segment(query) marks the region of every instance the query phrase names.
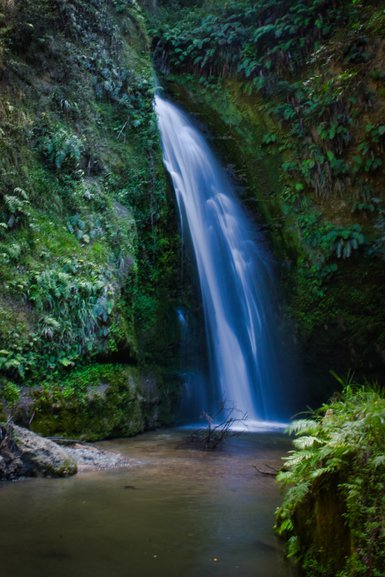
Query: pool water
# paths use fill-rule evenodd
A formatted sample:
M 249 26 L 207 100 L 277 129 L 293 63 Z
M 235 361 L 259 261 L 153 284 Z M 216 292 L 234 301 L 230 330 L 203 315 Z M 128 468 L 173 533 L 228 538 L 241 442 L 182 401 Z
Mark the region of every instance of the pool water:
M 278 466 L 280 458 L 288 448 L 289 440 L 280 433 L 249 433 L 229 439 L 220 449 L 213 452 L 202 451 L 184 441 L 189 432 L 178 430 L 148 433 L 132 439 L 110 441 L 98 444 L 105 449 L 119 451 L 133 461 L 132 467 L 123 469 L 83 473 L 68 479 L 37 479 L 0 484 L 0 577 L 289 577 L 290 569 L 283 561 L 282 552 L 272 530 L 274 510 L 281 498 L 273 476 L 260 474 L 255 468 L 268 471 Z

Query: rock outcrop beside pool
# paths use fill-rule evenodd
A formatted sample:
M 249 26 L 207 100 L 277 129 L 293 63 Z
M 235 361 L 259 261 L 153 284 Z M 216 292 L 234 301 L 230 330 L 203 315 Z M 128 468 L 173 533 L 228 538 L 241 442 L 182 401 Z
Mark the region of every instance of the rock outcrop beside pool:
M 74 443 L 64 449 L 68 455 L 72 457 L 77 463 L 79 473 L 90 471 L 98 471 L 129 467 L 140 464 L 140 462 L 131 459 L 128 461 L 122 454 L 104 450 L 88 444 L 78 443 Z
M 28 430 L 13 424 L 0 424 L 0 480 L 10 480 L 22 477 L 64 477 L 72 475 L 77 472 L 77 462 L 63 448 L 50 440 L 42 437 Z

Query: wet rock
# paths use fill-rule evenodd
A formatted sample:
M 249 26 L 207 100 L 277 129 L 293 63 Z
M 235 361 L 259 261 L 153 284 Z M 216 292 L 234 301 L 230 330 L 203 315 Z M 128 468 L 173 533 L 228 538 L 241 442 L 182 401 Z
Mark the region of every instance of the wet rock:
M 4 458 L 0 455 L 0 478 L 6 477 L 5 476 L 7 469 L 7 465 Z
M 69 456 L 77 462 L 79 472 L 97 470 L 114 469 L 124 467 L 128 467 L 136 463 L 129 461 L 120 454 L 102 450 L 96 447 L 90 445 L 74 444 L 70 447 L 64 449 Z
M 0 455 L 0 480 L 14 479 L 21 475 L 22 463 L 20 459 L 14 454 L 7 452 L 4 456 Z
M 10 423 L 7 427 L 1 426 L 0 465 L 0 479 L 14 479 L 18 477 L 63 477 L 72 475 L 77 472 L 77 465 L 74 459 L 62 448 L 55 443 L 36 434 L 26 429 L 20 427 Z

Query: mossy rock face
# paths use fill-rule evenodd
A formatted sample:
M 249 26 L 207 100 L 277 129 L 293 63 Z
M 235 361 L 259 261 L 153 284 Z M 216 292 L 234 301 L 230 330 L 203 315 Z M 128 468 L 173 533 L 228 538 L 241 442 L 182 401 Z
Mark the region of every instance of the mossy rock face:
M 153 71 L 148 39 L 143 16 L 136 1 L 76 0 L 53 2 L 46 0 L 19 0 L 2 4 L 0 19 L 6 26 L 0 40 L 0 397 L 4 379 L 26 388 L 40 387 L 49 373 L 53 384 L 52 399 L 60 396 L 61 382 L 71 368 L 91 363 L 127 363 L 173 371 L 178 344 L 177 303 L 178 298 L 179 240 L 163 166 L 153 104 Z M 71 428 L 81 431 L 82 407 L 85 403 L 95 418 L 90 430 L 95 430 L 100 413 L 108 405 L 123 407 L 133 425 L 123 425 L 123 415 L 111 418 L 111 426 L 103 422 L 97 435 L 107 428 L 127 434 L 143 428 L 138 402 L 133 392 L 123 387 L 117 391 L 106 390 L 105 398 L 85 401 L 75 395 L 66 397 L 68 409 L 66 420 L 77 425 Z M 47 426 L 50 401 L 41 401 L 45 408 Z
M 155 59 L 167 90 L 213 132 L 212 141 L 241 185 L 239 193 L 256 219 L 262 221 L 276 257 L 287 297 L 287 312 L 295 322 L 295 336 L 307 371 L 310 393 L 307 401 L 313 406 L 326 398 L 336 387 L 329 375 L 329 371 L 345 374 L 350 371 L 384 382 L 385 319 L 382 304 L 385 297 L 384 257 L 385 236 L 384 157 L 383 15 L 377 2 L 308 3 L 278 0 L 267 7 L 263 2 L 236 2 L 224 3 L 219 0 L 198 0 L 188 5 L 182 0 L 162 0 L 157 13 L 149 15 L 154 33 L 153 43 Z
M 301 552 L 306 552 L 307 558 L 315 560 L 332 576 L 344 567 L 346 559 L 350 552 L 350 539 L 349 530 L 345 523 L 344 516 L 346 510 L 343 497 L 338 488 L 338 479 L 331 477 L 326 484 L 320 484 L 296 509 L 293 515 L 293 524 L 300 541 L 299 546 Z
M 310 189 L 300 208 L 288 204 L 288 189 L 294 185 L 282 169 L 282 164 L 290 159 L 291 150 L 280 153 L 277 147 L 265 145 L 264 137 L 271 132 L 281 141 L 292 142 L 292 137 L 266 113 L 262 97 L 244 95 L 241 83 L 234 79 L 224 80 L 219 85 L 200 87 L 189 75 L 172 75 L 164 81 L 173 98 L 191 111 L 198 121 L 207 126 L 212 133 L 208 135 L 213 145 L 227 164 L 230 174 L 240 186 L 239 195 L 257 222 L 261 223 L 277 261 L 277 270 L 286 295 L 285 311 L 293 320 L 292 328 L 309 384 L 306 401 L 313 405 L 323 402 L 336 389 L 336 383 L 330 372 L 345 374 L 352 369 L 356 374 L 383 381 L 385 330 L 385 319 L 382 303 L 385 296 L 385 268 L 382 260 L 363 248 L 356 251 L 348 258 L 338 258 L 330 245 L 324 255 L 320 247 L 326 247 L 328 236 L 335 225 L 331 222 L 339 219 L 339 199 L 332 199 L 320 207 Z M 354 221 L 354 214 L 347 217 Z
M 126 437 L 135 435 L 145 430 L 162 424 L 161 415 L 164 406 L 170 404 L 167 396 L 160 393 L 156 380 L 143 377 L 137 368 L 125 365 L 93 365 L 73 372 L 66 380 L 56 385 L 49 384 L 24 391 L 16 413 L 17 421 L 26 424 L 32 417 L 31 428 L 36 432 L 45 436 L 73 438 L 93 441 L 113 437 Z M 151 387 L 146 384 L 151 379 Z

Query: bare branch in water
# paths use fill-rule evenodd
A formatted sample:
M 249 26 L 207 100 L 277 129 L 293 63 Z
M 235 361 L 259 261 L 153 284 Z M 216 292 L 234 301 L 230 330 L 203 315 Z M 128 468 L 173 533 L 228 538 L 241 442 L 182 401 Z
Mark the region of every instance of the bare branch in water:
M 239 425 L 245 425 L 248 414 L 227 403 L 223 403 L 217 412 L 212 416 L 205 411 L 202 412 L 202 418 L 206 421 L 207 425 L 193 432 L 189 438 L 190 442 L 201 446 L 206 450 L 214 450 L 229 437 L 238 435 L 243 431 L 239 431 Z M 237 430 L 234 430 L 236 426 Z

